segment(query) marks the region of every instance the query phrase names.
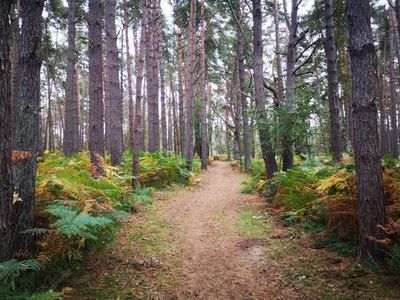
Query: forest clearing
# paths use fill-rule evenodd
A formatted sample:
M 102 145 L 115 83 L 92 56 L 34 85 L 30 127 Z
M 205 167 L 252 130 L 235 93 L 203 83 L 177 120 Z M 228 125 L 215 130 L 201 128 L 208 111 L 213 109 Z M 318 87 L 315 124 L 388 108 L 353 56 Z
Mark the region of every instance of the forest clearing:
M 0 5 L 0 299 L 366 299 L 400 299 L 400 167 L 399 148 L 400 0 L 12 0 L 1 0 Z

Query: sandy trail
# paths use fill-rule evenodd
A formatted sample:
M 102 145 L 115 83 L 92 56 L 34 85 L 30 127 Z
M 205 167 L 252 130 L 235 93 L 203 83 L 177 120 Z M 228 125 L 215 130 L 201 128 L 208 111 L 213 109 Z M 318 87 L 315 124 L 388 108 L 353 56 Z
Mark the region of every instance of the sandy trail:
M 164 211 L 167 220 L 179 229 L 182 241 L 182 250 L 180 259 L 180 266 L 176 272 L 180 278 L 180 286 L 176 292 L 179 299 L 275 299 L 277 295 L 277 282 L 273 282 L 269 273 L 267 264 L 263 261 L 262 241 L 243 238 L 234 230 L 236 222 L 240 219 L 241 208 L 251 202 L 259 202 L 259 198 L 254 195 L 245 195 L 240 193 L 240 184 L 244 177 L 232 169 L 229 163 L 221 162 L 214 162 L 207 172 L 202 173 L 201 186 L 197 191 L 185 191 L 170 200 Z

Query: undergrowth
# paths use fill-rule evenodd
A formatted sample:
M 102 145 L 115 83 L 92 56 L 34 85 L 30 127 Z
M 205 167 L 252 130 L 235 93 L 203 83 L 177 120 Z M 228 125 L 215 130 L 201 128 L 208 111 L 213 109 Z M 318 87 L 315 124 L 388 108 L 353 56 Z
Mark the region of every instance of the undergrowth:
M 79 273 L 80 267 L 79 262 L 83 261 L 90 251 L 102 251 L 104 245 L 114 240 L 115 232 L 119 225 L 119 218 L 130 212 L 134 212 L 138 207 L 152 205 L 151 195 L 154 190 L 176 183 L 185 185 L 190 184 L 193 179 L 193 174 L 187 171 L 185 160 L 172 154 L 152 153 L 140 153 L 140 173 L 139 178 L 140 186 L 133 191 L 131 187 L 132 177 L 132 153 L 125 153 L 122 164 L 117 167 L 111 166 L 106 158 L 104 165 L 106 176 L 97 178 L 93 177 L 89 156 L 87 152 L 80 153 L 68 158 L 63 156 L 61 152 L 47 152 L 40 160 L 37 171 L 35 217 L 35 228 L 24 233 L 32 235 L 36 242 L 36 252 L 34 257 L 19 261 L 15 259 L 0 263 L 0 299 L 58 299 L 62 294 L 52 291 L 63 285 L 74 274 Z M 193 166 L 194 172 L 200 169 L 199 161 L 195 160 Z
M 299 161 L 295 167 L 285 172 L 278 172 L 272 180 L 266 180 L 265 169 L 262 160 L 254 161 L 251 166 L 250 180 L 244 184 L 242 192 L 246 193 L 257 192 L 265 196 L 274 209 L 275 213 L 285 226 L 294 226 L 311 234 L 315 239 L 315 248 L 322 248 L 334 251 L 343 256 L 356 256 L 355 245 L 357 226 L 356 188 L 356 178 L 354 164 L 350 157 L 345 156 L 340 163 L 335 164 L 324 156 L 303 161 Z M 385 156 L 381 162 L 384 168 L 383 177 L 386 202 L 385 207 L 389 223 L 385 225 L 386 236 L 383 241 L 382 248 L 386 258 L 385 268 L 391 272 L 400 273 L 400 253 L 399 249 L 400 225 L 400 173 L 399 162 L 389 156 Z

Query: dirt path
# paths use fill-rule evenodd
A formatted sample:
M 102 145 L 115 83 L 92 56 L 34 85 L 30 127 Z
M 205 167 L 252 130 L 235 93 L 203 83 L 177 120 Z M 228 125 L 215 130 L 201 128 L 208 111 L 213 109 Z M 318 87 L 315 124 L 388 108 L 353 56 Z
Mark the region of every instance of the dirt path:
M 260 200 L 254 195 L 245 195 L 240 193 L 240 184 L 244 177 L 237 172 L 233 171 L 229 163 L 221 162 L 214 162 L 202 176 L 201 188 L 195 191 L 186 191 L 170 201 L 164 210 L 167 220 L 176 226 L 182 234 L 182 252 L 179 259 L 181 264 L 176 273 L 181 274 L 180 286 L 177 292 L 178 298 L 183 299 L 272 299 L 277 295 L 276 287 L 263 261 L 262 240 L 251 239 L 240 236 L 235 228 L 241 217 L 241 209 L 252 202 L 257 204 Z
M 353 257 L 339 257 L 335 252 L 316 249 L 315 239 L 298 227 L 284 227 L 268 211 L 274 212 L 262 197 L 240 193 L 241 182 L 249 178 L 235 171 L 228 162 L 214 162 L 207 171 L 200 174 L 200 186 L 192 188 L 174 188 L 154 195 L 154 204 L 126 218 L 115 242 L 111 244 L 101 253 L 95 253 L 85 262 L 83 275 L 77 277 L 66 294 L 64 299 L 114 299 L 201 300 L 300 299 L 397 299 L 400 292 L 396 278 L 377 275 L 360 266 Z

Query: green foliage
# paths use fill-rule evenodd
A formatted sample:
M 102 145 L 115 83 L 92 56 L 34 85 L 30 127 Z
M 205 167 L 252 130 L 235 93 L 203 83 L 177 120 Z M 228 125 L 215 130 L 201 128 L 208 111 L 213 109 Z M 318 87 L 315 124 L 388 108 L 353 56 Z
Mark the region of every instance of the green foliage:
M 395 243 L 385 254 L 386 254 L 386 263 L 390 271 L 391 271 L 396 274 L 400 274 L 400 245 L 399 243 Z
M 310 202 L 318 198 L 314 192 L 313 185 L 315 182 L 316 177 L 313 169 L 301 167 L 296 167 L 291 169 L 286 172 L 282 172 L 276 173 L 276 176 L 273 180 L 274 184 L 278 187 L 278 192 L 275 197 L 275 200 L 285 207 L 286 210 L 297 211 L 303 208 Z
M 15 259 L 12 259 L 7 261 L 0 263 L 0 282 L 6 285 L 10 285 L 13 290 L 15 290 L 15 279 L 20 276 L 22 272 L 30 271 L 37 271 L 42 267 L 36 260 L 32 259 L 27 260 L 19 261 Z
M 97 216 L 89 215 L 87 212 L 81 211 L 76 207 L 64 205 L 63 201 L 56 201 L 48 206 L 45 211 L 50 214 L 56 217 L 58 219 L 51 225 L 59 234 L 67 236 L 68 238 L 77 237 L 94 240 L 98 239 L 96 232 L 100 233 L 103 228 L 113 223 L 112 219 L 102 216 Z
M 307 212 L 305 208 L 303 208 L 296 211 L 287 211 L 283 212 L 280 216 L 285 226 L 292 226 L 292 225 L 305 222 L 306 218 L 306 214 Z
M 397 166 L 397 160 L 393 158 L 390 154 L 385 154 L 382 159 L 383 166 L 386 168 L 393 168 Z
M 140 152 L 139 173 L 139 180 L 142 186 L 149 187 L 162 188 L 175 183 L 188 184 L 190 177 L 194 175 L 186 169 L 186 160 L 171 153 L 164 153 L 160 152 L 152 153 Z M 130 152 L 127 152 L 119 169 L 123 174 L 130 174 L 132 167 L 132 156 Z M 193 165 L 193 172 L 197 172 L 200 168 L 199 160 L 194 160 Z
M 252 160 L 250 166 L 250 168 L 249 173 L 250 177 L 249 181 L 245 182 L 242 187 L 241 192 L 245 194 L 250 194 L 258 190 L 263 183 L 262 178 L 266 175 L 265 166 L 262 160 Z
M 337 232 L 333 232 L 324 237 L 319 239 L 314 243 L 314 247 L 317 249 L 325 249 L 331 251 L 337 252 L 339 255 L 344 257 L 351 256 L 355 257 L 356 256 L 355 245 L 354 241 L 350 240 L 351 241 L 345 241 L 341 240 Z
M 189 184 L 193 177 L 193 173 L 187 171 L 185 160 L 170 153 L 140 153 L 140 186 L 133 191 L 131 187 L 132 177 L 132 153 L 126 152 L 122 163 L 119 167 L 110 166 L 106 159 L 104 165 L 106 177 L 96 178 L 91 175 L 93 171 L 88 153 L 84 152 L 68 157 L 64 157 L 61 152 L 46 152 L 42 160 L 38 165 L 36 188 L 36 202 L 35 213 L 36 227 L 24 232 L 34 236 L 36 241 L 36 260 L 45 272 L 30 272 L 28 283 L 22 280 L 16 290 L 11 296 L 18 299 L 57 299 L 61 294 L 47 291 L 47 287 L 59 286 L 60 282 L 54 283 L 54 278 L 67 278 L 79 270 L 79 262 L 83 260 L 90 251 L 101 251 L 107 243 L 114 239 L 116 229 L 119 224 L 118 219 L 127 215 L 123 211 L 132 212 L 137 205 L 143 205 L 148 206 L 152 204 L 151 196 L 155 188 L 161 188 L 174 183 Z M 0 293 L 0 298 L 8 298 L 12 294 L 8 293 L 3 297 L 2 290 L 7 291 L 6 287 L 1 286 Z M 194 160 L 193 168 L 195 172 L 201 168 L 198 160 Z M 11 279 L 13 273 L 8 273 Z
M 154 190 L 154 188 L 150 187 L 137 186 L 135 190 L 127 193 L 122 201 L 118 201 L 115 206 L 117 209 L 128 212 L 132 211 L 135 206 L 139 205 L 143 205 L 148 206 L 152 204 L 152 199 L 151 197 Z
M 89 199 L 96 199 L 104 201 L 116 201 L 123 197 L 127 188 L 120 183 L 127 179 L 116 172 L 114 167 L 106 166 L 106 177 L 102 178 L 96 178 L 92 177 L 91 172 L 90 160 L 87 153 L 82 153 L 68 158 L 57 152 L 46 154 L 43 162 L 38 164 L 37 189 L 37 198 L 49 200 L 60 199 L 72 199 L 82 201 Z

